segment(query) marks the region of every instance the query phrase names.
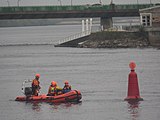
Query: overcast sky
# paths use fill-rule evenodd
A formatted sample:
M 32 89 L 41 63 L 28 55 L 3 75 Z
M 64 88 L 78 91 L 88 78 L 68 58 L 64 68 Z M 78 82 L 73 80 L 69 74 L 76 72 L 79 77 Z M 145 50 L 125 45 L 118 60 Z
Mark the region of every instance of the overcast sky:
M 40 5 L 60 5 L 60 1 L 61 1 L 62 5 L 71 5 L 71 1 L 72 1 L 72 4 L 75 5 L 79 5 L 92 4 L 99 3 L 100 0 L 5 0 L 0 0 L 0 6 L 8 6 L 8 4 L 11 6 L 17 6 L 17 1 L 19 1 L 20 6 L 32 6 L 33 4 L 33 6 L 37 5 L 35 6 Z M 113 0 L 114 3 L 117 4 L 137 4 L 137 1 L 140 3 L 160 3 L 160 0 Z M 102 4 L 109 4 L 111 0 L 101 0 L 102 2 Z

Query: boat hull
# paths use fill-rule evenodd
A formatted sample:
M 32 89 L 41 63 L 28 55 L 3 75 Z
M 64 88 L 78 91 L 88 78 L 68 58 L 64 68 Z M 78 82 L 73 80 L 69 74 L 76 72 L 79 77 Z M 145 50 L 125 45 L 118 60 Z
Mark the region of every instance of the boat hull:
M 80 91 L 76 90 L 71 90 L 73 91 L 67 92 L 67 93 L 55 96 L 48 96 L 45 94 L 44 94 L 37 96 L 20 96 L 16 97 L 15 101 L 32 101 L 47 102 L 57 103 L 72 102 L 77 102 L 81 100 L 82 96 Z

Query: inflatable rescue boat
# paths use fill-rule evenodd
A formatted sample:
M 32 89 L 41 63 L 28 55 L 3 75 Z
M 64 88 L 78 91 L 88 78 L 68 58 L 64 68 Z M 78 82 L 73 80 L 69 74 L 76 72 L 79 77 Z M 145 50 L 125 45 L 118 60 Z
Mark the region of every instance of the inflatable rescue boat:
M 24 96 L 17 96 L 15 100 L 16 101 L 25 101 L 30 102 L 34 101 L 45 102 L 60 103 L 69 102 L 78 102 L 80 101 L 82 97 L 81 92 L 77 90 L 73 90 L 69 91 L 69 92 L 54 96 L 47 96 L 47 94 L 43 94 L 36 96 L 32 95 L 32 88 L 30 87 L 25 87 L 25 83 L 26 84 L 32 81 L 28 80 L 26 82 L 25 80 L 22 84 L 22 94 L 23 92 Z
M 47 102 L 57 103 L 72 102 L 79 102 L 82 97 L 80 91 L 76 90 L 71 90 L 71 91 L 60 95 L 54 96 L 48 96 L 45 94 L 44 94 L 37 96 L 32 96 L 34 95 L 28 96 L 19 96 L 14 100 L 19 101 L 32 101 Z

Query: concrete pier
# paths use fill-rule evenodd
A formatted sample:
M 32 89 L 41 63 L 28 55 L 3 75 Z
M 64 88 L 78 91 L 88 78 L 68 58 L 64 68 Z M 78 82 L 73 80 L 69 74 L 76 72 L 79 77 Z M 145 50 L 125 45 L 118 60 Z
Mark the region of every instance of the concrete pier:
M 113 24 L 112 17 L 101 17 L 101 20 L 100 23 L 102 27 L 103 25 L 103 29 L 107 29 L 113 27 Z
M 156 47 L 160 47 L 160 27 L 159 29 L 157 28 L 158 29 L 153 29 L 148 31 L 148 38 L 151 45 Z

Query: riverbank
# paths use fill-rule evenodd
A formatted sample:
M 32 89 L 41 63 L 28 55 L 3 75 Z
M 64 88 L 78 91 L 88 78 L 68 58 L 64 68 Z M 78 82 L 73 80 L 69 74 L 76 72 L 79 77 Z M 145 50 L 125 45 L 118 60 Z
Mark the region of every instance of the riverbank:
M 88 37 L 85 39 L 87 40 L 79 44 L 79 47 L 84 48 L 140 48 L 149 47 L 150 45 L 150 43 L 148 39 L 148 33 L 143 31 L 144 32 L 134 32 L 118 31 L 113 31 L 111 32 L 107 31 L 103 31 L 101 32 L 93 33 Z

